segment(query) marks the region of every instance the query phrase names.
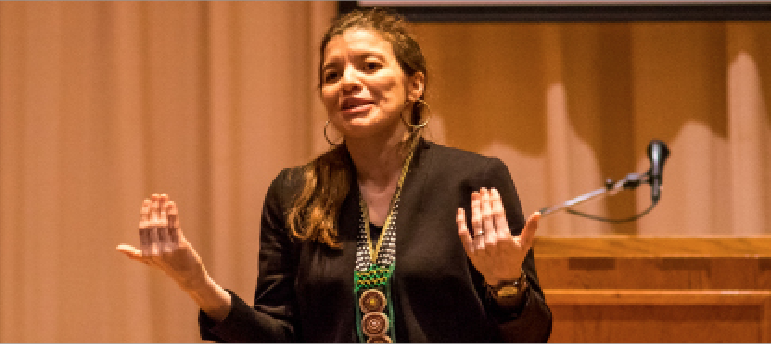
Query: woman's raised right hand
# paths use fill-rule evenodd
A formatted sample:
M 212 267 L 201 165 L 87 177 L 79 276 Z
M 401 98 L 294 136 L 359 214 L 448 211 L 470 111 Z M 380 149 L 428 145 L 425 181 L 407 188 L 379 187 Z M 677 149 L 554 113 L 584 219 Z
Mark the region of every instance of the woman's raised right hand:
M 176 204 L 168 198 L 167 194 L 153 194 L 151 199 L 145 199 L 142 204 L 139 221 L 140 250 L 128 244 L 119 244 L 116 249 L 132 259 L 161 270 L 173 279 L 201 308 L 208 316 L 216 321 L 223 321 L 230 312 L 232 300 L 228 292 L 214 282 L 205 270 L 203 262 L 198 254 L 186 239 L 180 227 L 179 212 Z
M 208 283 L 208 277 L 201 258 L 186 239 L 180 227 L 179 212 L 176 204 L 168 198 L 167 194 L 153 194 L 151 198 L 143 201 L 141 209 L 139 226 L 140 248 L 125 244 L 118 245 L 116 249 L 132 259 L 161 270 L 178 283 L 183 290 L 188 291 L 195 290 Z

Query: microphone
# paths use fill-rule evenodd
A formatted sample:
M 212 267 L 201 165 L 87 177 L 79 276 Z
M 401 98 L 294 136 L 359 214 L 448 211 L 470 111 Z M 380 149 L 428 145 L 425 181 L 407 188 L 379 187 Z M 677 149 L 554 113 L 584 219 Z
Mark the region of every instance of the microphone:
M 661 140 L 653 139 L 649 144 L 647 148 L 647 152 L 650 162 L 650 170 L 648 171 L 649 181 L 651 188 L 651 196 L 653 204 L 655 204 L 659 201 L 660 197 L 662 183 L 662 174 L 665 161 L 669 157 L 670 152 L 665 143 Z

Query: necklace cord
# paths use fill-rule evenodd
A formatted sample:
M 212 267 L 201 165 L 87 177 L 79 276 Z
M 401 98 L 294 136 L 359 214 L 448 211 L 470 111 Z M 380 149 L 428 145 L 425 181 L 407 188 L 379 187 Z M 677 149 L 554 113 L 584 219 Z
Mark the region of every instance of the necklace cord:
M 370 219 L 367 205 L 361 192 L 359 194 L 359 201 L 360 207 L 364 220 L 364 224 L 367 241 L 370 252 L 370 259 L 373 264 L 377 262 L 377 258 L 381 248 L 386 231 L 385 231 L 393 220 L 394 212 L 397 206 L 397 202 L 399 198 L 406 176 L 418 142 L 420 138 L 416 138 L 412 144 L 409 153 L 404 162 L 396 188 L 389 205 L 389 210 L 380 235 L 374 248 L 373 247 L 370 231 Z

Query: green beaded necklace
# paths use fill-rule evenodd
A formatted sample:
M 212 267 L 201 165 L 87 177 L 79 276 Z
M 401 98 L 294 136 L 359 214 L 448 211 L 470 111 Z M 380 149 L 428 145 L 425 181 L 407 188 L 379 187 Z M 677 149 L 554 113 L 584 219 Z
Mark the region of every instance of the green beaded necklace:
M 360 219 L 359 236 L 357 242 L 357 251 L 356 268 L 354 272 L 354 298 L 358 307 L 356 313 L 357 334 L 359 342 L 384 343 L 392 343 L 395 339 L 394 316 L 391 289 L 391 280 L 395 267 L 395 220 L 398 213 L 398 203 L 403 184 L 418 141 L 417 137 L 413 142 L 402 169 L 381 234 L 374 246 L 370 233 L 370 222 L 368 208 L 362 194 L 359 192 Z

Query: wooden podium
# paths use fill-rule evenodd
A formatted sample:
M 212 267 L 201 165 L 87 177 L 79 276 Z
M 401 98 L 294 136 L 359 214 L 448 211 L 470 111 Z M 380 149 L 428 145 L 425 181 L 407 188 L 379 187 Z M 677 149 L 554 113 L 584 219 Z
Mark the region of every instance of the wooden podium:
M 739 238 L 645 238 L 622 236 L 595 238 L 561 238 L 537 237 L 535 244 L 536 264 L 540 281 L 553 314 L 554 324 L 550 342 L 612 343 L 709 342 L 771 342 L 771 237 Z

